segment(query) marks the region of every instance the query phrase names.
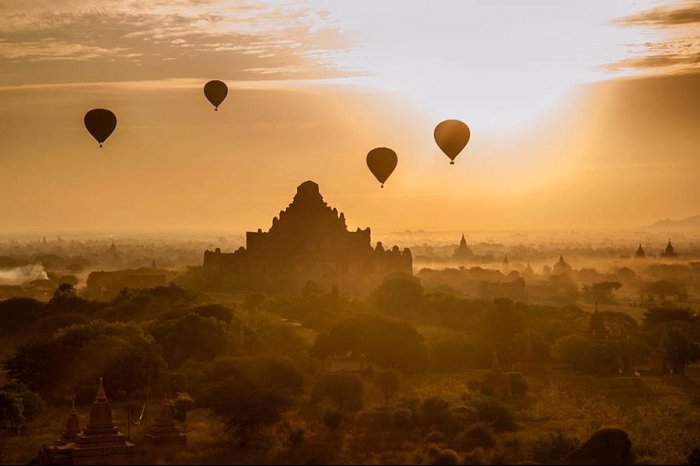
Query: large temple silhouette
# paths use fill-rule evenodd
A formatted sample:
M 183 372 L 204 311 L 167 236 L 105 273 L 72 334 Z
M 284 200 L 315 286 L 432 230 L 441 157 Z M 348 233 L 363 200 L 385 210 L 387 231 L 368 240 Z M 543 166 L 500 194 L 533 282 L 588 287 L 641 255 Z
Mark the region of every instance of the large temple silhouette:
M 246 246 L 232 253 L 222 253 L 218 248 L 214 251 L 205 251 L 202 272 L 203 285 L 206 289 L 233 291 L 259 291 L 277 293 L 300 291 L 309 280 L 325 287 L 336 287 L 341 291 L 353 294 L 362 294 L 379 284 L 384 277 L 395 272 L 412 274 L 412 255 L 408 248 L 401 250 L 396 246 L 386 251 L 380 242 L 372 248 L 370 228 L 348 231 L 344 214 L 326 203 L 320 193 L 318 184 L 308 180 L 299 186 L 291 204 L 275 218 L 269 231 L 246 232 Z

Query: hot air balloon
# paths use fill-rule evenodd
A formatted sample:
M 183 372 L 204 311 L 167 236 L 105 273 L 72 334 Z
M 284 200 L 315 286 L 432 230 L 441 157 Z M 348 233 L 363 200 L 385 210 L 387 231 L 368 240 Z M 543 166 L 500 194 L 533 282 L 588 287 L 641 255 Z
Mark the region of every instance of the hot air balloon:
M 116 127 L 117 121 L 116 116 L 110 110 L 104 109 L 92 109 L 85 114 L 84 119 L 84 124 L 89 132 L 99 143 L 101 148 L 104 142 L 112 133 Z
M 464 122 L 457 120 L 445 120 L 438 124 L 434 131 L 434 137 L 437 144 L 441 149 L 451 160 L 450 164 L 454 164 L 454 160 L 460 152 L 464 149 L 470 138 L 470 129 Z
M 227 95 L 228 91 L 227 85 L 223 82 L 218 80 L 213 80 L 206 83 L 204 87 L 204 93 L 206 97 L 215 108 L 215 111 L 218 111 L 218 106 L 223 102 Z
M 366 161 L 370 170 L 380 183 L 382 188 L 384 187 L 384 183 L 392 173 L 397 165 L 398 159 L 396 153 L 391 149 L 384 147 L 380 147 L 371 150 L 367 155 Z

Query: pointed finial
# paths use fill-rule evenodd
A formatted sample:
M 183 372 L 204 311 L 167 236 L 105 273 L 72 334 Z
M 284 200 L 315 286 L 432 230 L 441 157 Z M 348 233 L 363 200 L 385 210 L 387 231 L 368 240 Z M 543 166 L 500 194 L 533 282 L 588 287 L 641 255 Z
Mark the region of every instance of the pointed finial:
M 96 401 L 105 401 L 107 398 L 104 388 L 103 383 L 103 378 L 101 377 L 100 376 L 98 389 L 96 395 Z

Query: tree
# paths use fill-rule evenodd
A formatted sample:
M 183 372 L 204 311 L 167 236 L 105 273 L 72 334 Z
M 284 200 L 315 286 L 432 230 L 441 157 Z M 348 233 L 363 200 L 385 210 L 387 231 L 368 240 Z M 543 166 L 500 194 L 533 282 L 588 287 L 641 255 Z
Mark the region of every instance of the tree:
M 693 341 L 684 333 L 678 329 L 672 329 L 667 331 L 662 340 L 662 344 L 671 363 L 673 373 L 678 374 L 685 374 L 685 365 L 694 362 L 700 359 L 700 344 Z
M 406 316 L 409 312 L 418 308 L 422 301 L 424 294 L 424 290 L 417 278 L 409 275 L 396 274 L 388 277 L 372 292 L 371 300 L 378 311 L 396 315 Z
M 652 300 L 656 297 L 660 298 L 663 302 L 668 296 L 674 296 L 679 300 L 687 299 L 687 292 L 685 287 L 682 283 L 663 280 L 655 281 L 645 284 L 642 291 Z
M 388 407 L 390 400 L 400 387 L 400 377 L 398 372 L 394 370 L 381 370 L 376 373 L 374 379 L 375 386 L 380 390 L 384 398 L 385 407 Z
M 469 406 L 476 410 L 477 414 L 477 419 L 481 422 L 489 423 L 496 431 L 512 431 L 516 430 L 516 425 L 513 411 L 506 405 L 496 399 L 490 398 L 484 398 L 482 399 L 476 399 L 470 402 Z
M 229 347 L 230 340 L 226 328 L 225 323 L 213 317 L 206 317 L 193 313 L 189 313 L 180 317 L 157 322 L 149 327 L 149 332 L 162 347 L 166 360 L 171 367 L 179 368 L 186 359 L 202 360 L 210 360 L 224 353 Z
M 241 376 L 231 376 L 224 379 L 208 384 L 203 393 L 202 404 L 211 409 L 217 415 L 223 418 L 229 429 L 235 429 L 239 437 L 239 441 L 242 446 L 247 446 L 251 434 L 259 427 L 277 422 L 280 418 L 283 411 L 290 407 L 289 401 L 283 397 L 276 394 L 273 387 L 261 389 Z
M 606 345 L 592 341 L 577 335 L 568 335 L 557 340 L 552 349 L 553 356 L 557 361 L 574 369 L 588 373 L 604 373 L 609 372 L 614 369 L 615 357 L 614 351 Z
M 186 422 L 188 412 L 195 407 L 195 402 L 189 394 L 185 392 L 178 392 L 175 397 L 172 408 L 173 413 L 173 417 L 177 420 L 181 422 Z
M 447 421 L 449 417 L 449 405 L 447 401 L 439 397 L 432 397 L 424 400 L 421 405 L 420 410 L 421 410 L 422 420 L 425 425 L 439 425 Z
M 510 343 L 515 335 L 524 332 L 525 328 L 525 323 L 522 311 L 512 300 L 505 298 L 501 298 L 493 300 L 493 308 L 484 314 L 484 330 L 488 336 L 502 343 Z
M 645 327 L 651 327 L 662 323 L 678 321 L 687 322 L 695 322 L 696 316 L 692 309 L 688 308 L 672 307 L 653 307 L 644 312 L 643 321 Z
M 13 431 L 18 434 L 21 434 L 26 424 L 38 416 L 41 412 L 43 408 L 43 403 L 40 397 L 31 391 L 24 385 L 14 382 L 10 382 L 0 387 L 0 432 L 7 430 Z
M 369 361 L 382 366 L 407 371 L 422 370 L 427 363 L 427 349 L 420 334 L 409 324 L 376 316 L 364 316 L 345 320 L 332 328 L 330 332 L 321 334 L 317 338 L 310 352 L 313 356 L 321 358 L 336 356 L 343 356 L 351 352 L 356 357 L 365 357 Z
M 619 282 L 615 281 L 601 281 L 588 286 L 584 286 L 582 290 L 584 295 L 591 301 L 603 303 L 613 303 L 613 291 L 618 289 L 623 285 Z
M 44 309 L 44 304 L 34 299 L 14 297 L 0 302 L 0 336 L 8 336 L 16 332 L 27 328 L 36 322 L 42 317 Z
M 571 464 L 591 464 L 624 465 L 632 464 L 633 455 L 631 442 L 627 433 L 623 430 L 615 428 L 602 428 L 596 432 L 585 442 L 567 457 L 566 463 Z
M 53 296 L 48 302 L 46 307 L 48 312 L 52 313 L 65 312 L 73 312 L 91 314 L 101 306 L 96 303 L 88 301 L 82 298 L 78 297 L 77 292 L 72 284 L 68 283 L 61 283 L 54 292 Z
M 318 400 L 328 399 L 334 403 L 339 412 L 348 411 L 357 411 L 362 407 L 363 401 L 363 385 L 361 380 L 358 376 L 344 372 L 340 372 L 322 375 L 317 381 L 313 391 L 313 399 Z
M 223 418 L 230 429 L 235 429 L 243 446 L 247 444 L 251 433 L 261 426 L 272 424 L 278 420 L 283 412 L 294 404 L 295 400 L 303 391 L 303 374 L 289 362 L 274 358 L 256 357 L 254 358 L 220 358 L 209 364 L 203 371 L 202 405 L 211 409 L 219 416 Z
M 479 448 L 486 450 L 494 447 L 496 443 L 494 436 L 493 430 L 490 425 L 486 423 L 478 422 L 471 426 L 460 435 L 457 441 L 458 442 L 459 450 L 470 451 Z
M 134 323 L 109 323 L 97 320 L 86 324 L 71 325 L 58 331 L 49 340 L 20 347 L 14 355 L 5 361 L 5 369 L 11 379 L 23 383 L 46 399 L 61 399 L 80 391 L 80 387 L 90 387 L 94 394 L 94 385 L 100 377 L 104 377 L 106 390 L 111 397 L 118 391 L 129 393 L 143 389 L 149 382 L 154 382 L 164 370 L 166 365 L 159 348 L 152 337 L 145 335 L 142 328 Z
M 195 307 L 190 311 L 202 317 L 211 317 L 224 322 L 227 324 L 230 324 L 234 318 L 234 312 L 232 308 L 223 305 L 217 304 L 209 304 Z

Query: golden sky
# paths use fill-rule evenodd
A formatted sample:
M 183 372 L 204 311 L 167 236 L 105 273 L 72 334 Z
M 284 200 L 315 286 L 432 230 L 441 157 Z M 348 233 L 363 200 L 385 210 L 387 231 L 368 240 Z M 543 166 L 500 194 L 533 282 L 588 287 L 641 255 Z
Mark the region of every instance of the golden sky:
M 635 227 L 663 218 L 700 214 L 700 185 L 696 180 L 700 162 L 700 2 L 623 0 L 537 1 L 229 1 L 12 1 L 0 0 L 0 216 L 6 233 L 162 231 L 220 231 L 268 228 L 272 217 L 290 201 L 296 186 L 308 178 L 318 182 L 327 202 L 345 211 L 350 227 L 448 229 L 556 227 Z M 462 119 L 472 128 L 472 140 L 452 167 L 431 138 L 435 124 L 446 118 Z M 118 127 L 101 151 L 82 125 L 83 114 L 92 107 L 108 107 L 117 114 Z M 377 146 L 389 146 L 399 154 L 399 165 L 383 190 L 365 167 L 365 153 Z M 229 85 L 229 96 L 216 113 L 204 98 L 201 87 L 209 79 L 221 79 Z

